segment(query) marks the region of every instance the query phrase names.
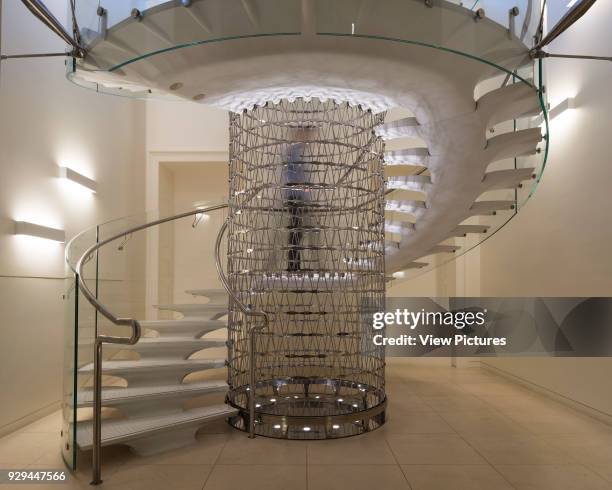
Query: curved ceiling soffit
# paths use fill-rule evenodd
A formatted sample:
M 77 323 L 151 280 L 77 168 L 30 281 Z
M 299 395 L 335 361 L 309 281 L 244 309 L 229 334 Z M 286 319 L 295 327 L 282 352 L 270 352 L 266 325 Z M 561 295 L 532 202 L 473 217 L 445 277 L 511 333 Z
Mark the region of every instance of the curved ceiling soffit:
M 424 43 L 365 34 L 360 36 L 285 36 L 280 43 L 276 36 L 208 43 L 164 52 L 122 65 L 112 73 L 95 72 L 92 78 L 107 76 L 110 83 L 121 83 L 127 80 L 168 92 L 172 86 L 174 95 L 191 100 L 206 91 L 200 102 L 236 111 L 265 101 L 302 96 L 344 100 L 378 111 L 397 106 L 407 108 L 415 115 L 415 124 L 407 134 L 425 142 L 424 154 L 411 158 L 427 167 L 430 175 L 425 187 L 417 189 L 425 192 L 424 205 L 413 205 L 411 211 L 418 221 L 402 232 L 398 248 L 388 249 L 387 270 L 393 272 L 409 267 L 419 258 L 429 254 L 454 233 L 457 226 L 474 212 L 489 212 L 489 209 L 474 209 L 474 204 L 482 191 L 487 166 L 497 159 L 534 152 L 541 138 L 538 128 L 486 139 L 486 128 L 530 111 L 538 112 L 539 99 L 534 89 L 525 84 L 511 85 L 488 94 L 475 102 L 473 94 L 477 83 L 502 72 L 494 63 L 448 48 L 437 49 Z M 508 39 L 506 30 L 480 54 L 506 67 L 515 67 L 527 50 L 518 40 Z M 486 184 L 493 185 L 514 176 L 497 175 Z M 127 22 L 117 25 L 115 29 L 136 27 Z M 105 42 L 96 45 L 104 53 Z M 94 48 L 92 62 L 96 61 Z M 497 25 L 498 34 L 503 30 Z

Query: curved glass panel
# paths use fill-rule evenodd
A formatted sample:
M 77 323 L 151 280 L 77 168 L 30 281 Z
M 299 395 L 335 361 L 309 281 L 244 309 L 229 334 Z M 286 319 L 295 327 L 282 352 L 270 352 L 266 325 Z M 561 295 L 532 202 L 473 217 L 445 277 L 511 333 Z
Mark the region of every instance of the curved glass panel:
M 104 305 L 117 316 L 144 320 L 173 318 L 173 313 L 157 310 L 156 305 L 202 301 L 185 291 L 207 288 L 222 289 L 220 283 L 215 283 L 216 277 L 213 248 L 216 235 L 227 216 L 227 211 L 222 209 L 210 213 L 182 218 L 126 235 L 103 246 L 85 264 L 83 273 L 87 286 Z M 70 241 L 66 248 L 67 285 L 64 297 L 66 310 L 64 368 L 62 453 L 66 466 L 76 469 L 78 448 L 92 444 L 86 434 L 91 437 L 92 366 L 95 334 L 128 335 L 126 327 L 117 327 L 98 313 L 79 290 L 75 270 L 77 263 L 91 246 L 134 228 L 176 213 L 155 211 L 111 221 L 85 230 Z M 133 353 L 105 343 L 104 359 L 129 359 Z M 122 387 L 120 379 L 104 376 L 103 386 Z M 202 243 L 197 249 L 197 256 L 193 256 L 193 246 L 186 252 L 180 243 L 194 243 Z M 103 409 L 103 418 L 114 417 L 113 410 Z M 145 330 L 144 336 L 151 335 Z
M 130 72 L 129 82 L 121 71 L 123 67 L 169 51 L 240 39 L 273 36 L 299 35 L 304 27 L 300 0 L 195 0 L 181 3 L 165 0 L 76 0 L 76 17 L 79 30 L 90 54 L 86 59 L 69 65 L 68 78 L 77 84 L 102 93 L 140 98 L 166 97 L 164 93 L 147 83 L 157 68 L 138 66 L 143 70 L 140 81 Z M 540 20 L 539 4 L 534 0 L 435 1 L 430 8 L 421 0 L 382 2 L 374 0 L 317 0 L 314 21 L 317 33 L 357 34 L 402 39 L 410 38 L 416 42 L 448 49 L 513 70 L 524 62 L 525 50 L 515 50 L 519 40 L 529 47 Z M 482 8 L 485 12 L 478 28 L 473 28 L 475 11 Z M 514 42 L 514 47 L 500 46 L 500 33 Z M 417 14 L 424 22 L 407 24 Z M 165 65 L 164 70 L 173 68 Z

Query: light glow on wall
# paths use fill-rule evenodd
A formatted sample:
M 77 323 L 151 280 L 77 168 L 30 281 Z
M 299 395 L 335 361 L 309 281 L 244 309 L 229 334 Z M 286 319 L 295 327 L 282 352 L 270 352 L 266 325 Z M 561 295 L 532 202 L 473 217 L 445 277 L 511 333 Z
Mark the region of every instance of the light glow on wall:
M 21 235 L 63 243 L 65 242 L 65 230 L 45 226 L 25 221 L 15 220 L 14 223 L 14 235 Z

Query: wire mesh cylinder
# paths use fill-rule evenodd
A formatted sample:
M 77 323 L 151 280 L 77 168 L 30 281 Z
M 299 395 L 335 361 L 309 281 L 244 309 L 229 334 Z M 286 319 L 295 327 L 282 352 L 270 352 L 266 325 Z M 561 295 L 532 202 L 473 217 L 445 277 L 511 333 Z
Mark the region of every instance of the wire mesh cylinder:
M 384 114 L 330 101 L 296 99 L 293 103 L 285 100 L 230 116 L 230 212 L 228 234 L 228 275 L 231 287 L 244 303 L 269 315 L 269 328 L 257 335 L 255 352 L 257 389 L 253 395 L 249 389 L 249 363 L 247 331 L 259 321 L 242 314 L 234 305 L 230 305 L 229 330 L 229 402 L 241 411 L 230 423 L 243 430 L 248 424 L 248 396 L 256 396 L 256 432 L 261 435 L 295 439 L 318 439 L 355 435 L 382 425 L 386 400 L 384 388 L 384 350 L 372 344 L 371 313 L 384 308 L 384 178 L 382 160 L 384 145 L 373 129 L 384 120 Z

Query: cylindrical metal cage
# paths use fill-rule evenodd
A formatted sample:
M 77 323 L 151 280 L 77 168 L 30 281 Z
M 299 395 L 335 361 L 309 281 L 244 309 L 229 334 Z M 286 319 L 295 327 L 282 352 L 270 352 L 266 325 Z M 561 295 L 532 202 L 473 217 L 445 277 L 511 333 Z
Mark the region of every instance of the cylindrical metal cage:
M 386 400 L 384 388 L 384 349 L 372 343 L 371 313 L 384 308 L 384 204 L 383 143 L 374 130 L 386 115 L 329 101 L 299 99 L 270 104 L 230 116 L 230 212 L 228 234 L 228 276 L 231 287 L 243 302 L 268 314 L 270 326 L 256 338 L 256 434 L 293 439 L 318 439 L 355 435 L 380 426 L 384 421 Z M 240 409 L 240 415 L 230 420 L 233 425 L 244 430 L 248 424 L 249 366 L 247 331 L 256 321 L 230 304 L 229 329 L 229 402 Z

